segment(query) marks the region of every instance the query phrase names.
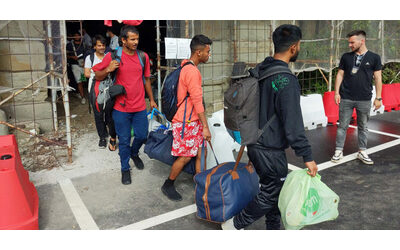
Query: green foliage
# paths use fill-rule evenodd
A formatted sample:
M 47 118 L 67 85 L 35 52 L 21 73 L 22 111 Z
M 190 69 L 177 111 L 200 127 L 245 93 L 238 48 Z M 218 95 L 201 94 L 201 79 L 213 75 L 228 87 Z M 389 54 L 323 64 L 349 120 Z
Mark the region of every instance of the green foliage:
M 385 65 L 384 66 L 382 72 L 382 82 L 385 84 L 389 84 L 393 79 L 393 83 L 400 83 L 400 73 L 398 76 L 397 74 L 400 72 L 400 63 L 389 63 Z M 397 77 L 395 76 L 397 75 Z
M 329 91 L 327 84 L 324 79 L 319 70 L 308 72 L 301 72 L 298 76 L 299 82 L 301 86 L 302 94 L 313 94 L 315 93 L 322 94 L 325 92 Z M 400 83 L 400 74 L 398 74 L 400 70 L 400 63 L 389 63 L 384 66 L 382 72 L 382 82 L 385 84 L 389 84 L 393 79 L 393 83 Z M 332 87 L 331 91 L 333 91 L 337 73 L 339 68 L 335 68 L 332 72 Z M 326 78 L 328 78 L 328 73 L 324 72 Z

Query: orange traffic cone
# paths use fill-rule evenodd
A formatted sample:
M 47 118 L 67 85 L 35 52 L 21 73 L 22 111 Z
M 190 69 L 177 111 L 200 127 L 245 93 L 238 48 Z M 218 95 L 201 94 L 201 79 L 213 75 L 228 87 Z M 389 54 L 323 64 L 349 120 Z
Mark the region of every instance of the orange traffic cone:
M 18 148 L 14 135 L 8 135 L 4 136 L 0 136 L 0 230 L 19 230 L 23 229 L 28 230 L 38 230 L 38 207 L 39 201 L 37 191 L 33 184 L 30 182 L 28 172 L 23 168 Z

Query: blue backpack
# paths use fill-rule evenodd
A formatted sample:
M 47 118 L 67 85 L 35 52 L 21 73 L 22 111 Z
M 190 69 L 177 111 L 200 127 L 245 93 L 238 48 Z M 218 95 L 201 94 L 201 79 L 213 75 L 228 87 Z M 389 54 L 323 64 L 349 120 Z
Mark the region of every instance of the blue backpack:
M 180 105 L 185 101 L 186 101 L 189 96 L 189 94 L 187 94 L 187 95 L 183 101 L 178 105 L 177 102 L 177 92 L 179 80 L 180 73 L 183 67 L 187 65 L 192 64 L 191 62 L 187 62 L 182 66 L 180 66 L 175 70 L 168 75 L 165 80 L 163 85 L 161 97 L 162 97 L 162 104 L 161 102 L 162 111 L 165 115 L 168 121 L 172 121 L 172 120 L 176 113 Z

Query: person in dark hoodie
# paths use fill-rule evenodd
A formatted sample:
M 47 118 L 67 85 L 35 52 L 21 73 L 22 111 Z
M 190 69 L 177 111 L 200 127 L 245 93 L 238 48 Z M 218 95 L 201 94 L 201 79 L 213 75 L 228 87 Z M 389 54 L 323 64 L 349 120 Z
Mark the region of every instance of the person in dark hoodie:
M 318 168 L 312 156 L 312 151 L 305 134 L 300 103 L 300 86 L 298 80 L 294 75 L 287 73 L 278 73 L 260 81 L 260 120 L 259 127 L 263 127 L 275 113 L 278 118 L 273 120 L 271 124 L 260 138 L 257 144 L 248 146 L 248 155 L 260 179 L 260 191 L 254 199 L 238 214 L 221 225 L 223 230 L 243 229 L 263 216 L 266 216 L 266 230 L 279 230 L 281 217 L 278 207 L 278 200 L 281 189 L 288 173 L 288 165 L 285 150 L 290 145 L 298 156 L 303 158 L 305 165 L 308 169 L 307 173 L 312 177 L 316 175 Z M 268 57 L 256 67 L 257 74 L 261 76 L 269 67 L 277 65 L 288 67 L 288 63 L 296 61 L 300 48 L 300 40 L 302 36 L 300 28 L 294 25 L 285 24 L 278 27 L 273 33 L 273 40 L 275 52 L 273 57 Z

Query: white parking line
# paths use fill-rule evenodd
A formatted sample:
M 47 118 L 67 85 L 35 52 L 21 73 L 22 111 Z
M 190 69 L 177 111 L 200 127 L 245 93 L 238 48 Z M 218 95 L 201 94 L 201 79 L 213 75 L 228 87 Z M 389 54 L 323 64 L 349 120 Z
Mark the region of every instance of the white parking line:
M 77 222 L 82 230 L 99 230 L 99 229 L 96 223 L 93 219 L 91 215 L 84 204 L 76 190 L 70 179 L 66 179 L 59 181 L 59 184 L 74 215 Z
M 400 135 L 398 135 L 390 133 L 383 132 L 375 130 L 369 129 L 368 130 L 368 131 L 374 133 L 383 135 L 397 138 L 400 138 Z M 349 125 L 349 127 L 357 129 L 357 126 L 351 125 Z
M 341 161 L 337 163 L 334 163 L 330 161 L 322 163 L 323 164 L 318 164 L 318 171 L 321 171 L 335 166 L 347 162 L 348 162 L 358 158 L 357 157 L 358 152 L 353 153 L 344 157 L 343 157 Z M 365 151 L 369 154 L 372 154 L 379 151 L 395 146 L 400 144 L 400 139 L 398 139 L 370 148 Z
M 176 219 L 196 212 L 197 210 L 196 206 L 197 205 L 193 204 L 188 206 L 163 214 L 135 223 L 116 229 L 119 230 L 143 230 L 166 222 L 171 221 Z
M 288 168 L 291 170 L 299 170 L 303 168 L 301 168 L 296 166 L 289 163 L 288 164 Z
M 119 230 L 142 230 L 150 228 L 161 224 L 170 221 L 183 217 L 196 212 L 196 204 L 193 204 L 186 207 L 182 208 L 160 215 L 129 225 L 116 229 Z M 356 159 L 358 152 L 351 154 L 346 156 L 338 163 L 334 163 L 329 161 L 318 165 L 318 172 L 344 163 Z M 400 139 L 392 141 L 367 149 L 367 153 L 370 154 L 395 146 L 400 144 Z M 291 170 L 295 170 L 302 169 L 298 167 L 289 163 L 287 167 Z

